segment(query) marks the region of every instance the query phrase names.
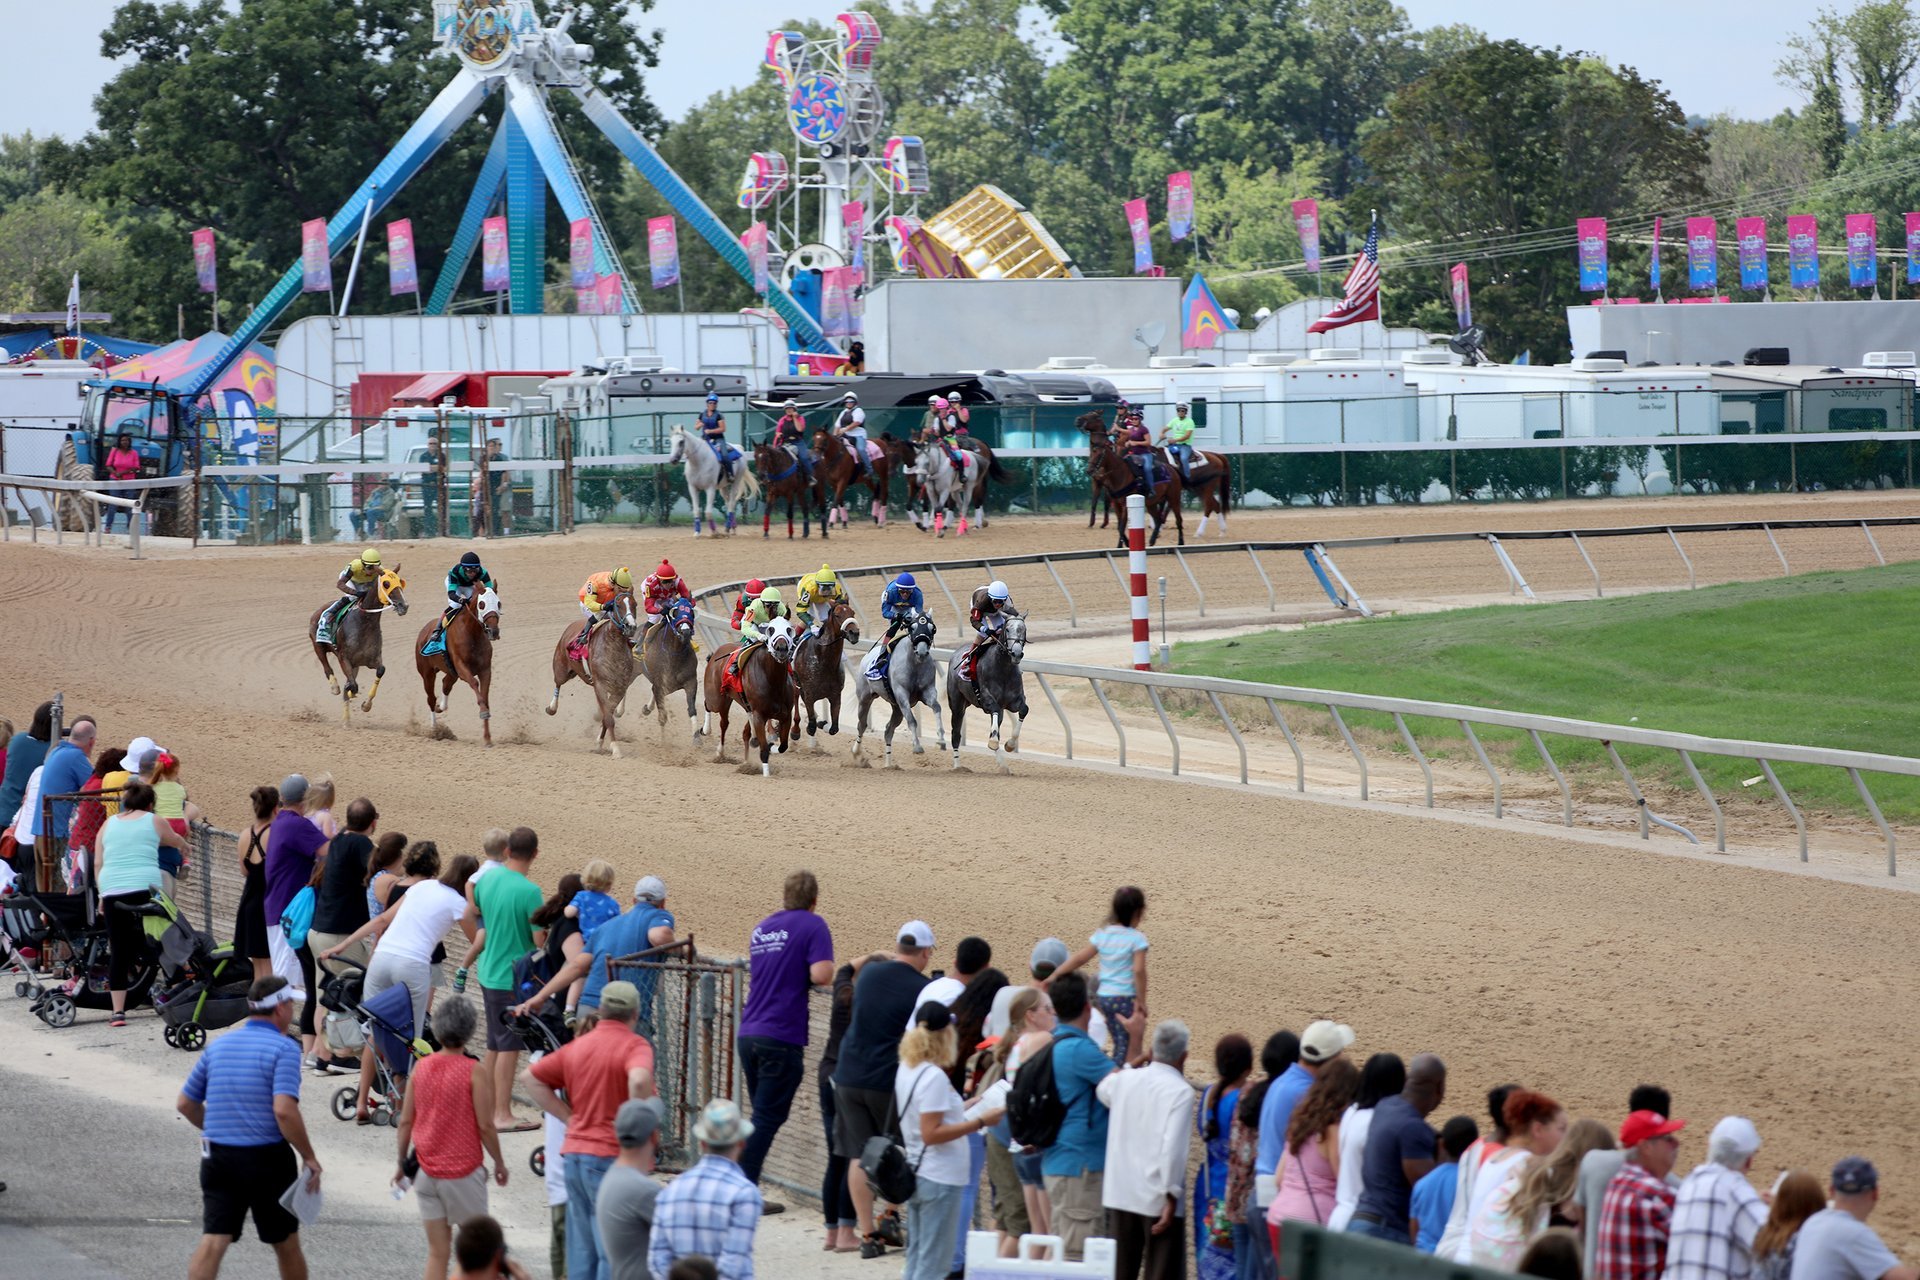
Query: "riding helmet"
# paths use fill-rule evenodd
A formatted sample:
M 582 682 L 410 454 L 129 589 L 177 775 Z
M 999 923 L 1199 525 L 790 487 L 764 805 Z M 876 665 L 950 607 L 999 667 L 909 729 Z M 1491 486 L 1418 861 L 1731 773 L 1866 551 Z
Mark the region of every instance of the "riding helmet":
M 988 585 L 988 594 L 991 599 L 1004 602 L 1010 598 L 1010 591 L 1006 584 L 999 580 L 995 580 Z
M 783 596 L 779 589 L 774 586 L 767 586 L 758 595 L 759 601 L 772 605 L 784 604 Z
M 830 564 L 824 562 L 815 576 L 817 582 L 837 582 L 837 578 Z
M 369 566 L 377 566 L 381 564 L 381 557 L 378 549 L 369 547 L 362 551 L 359 558 L 362 564 Z
M 718 402 L 717 394 L 713 393 L 709 393 L 706 397 L 706 402 L 710 404 L 714 404 Z
M 912 587 L 916 585 L 913 575 L 909 572 L 902 572 L 895 580 L 895 585 L 903 587 Z
M 477 553 L 472 551 L 468 551 L 462 555 L 459 563 L 463 566 L 477 567 L 481 567 L 481 559 Z
M 765 590 L 767 585 L 763 580 L 756 578 L 748 581 L 744 589 L 750 595 L 756 598 Z
M 629 567 L 622 566 L 614 571 L 611 579 L 614 586 L 620 589 L 631 589 L 633 581 Z
M 655 571 L 655 576 L 664 581 L 669 581 L 678 577 L 677 573 L 669 561 L 663 559 Z
M 798 403 L 796 399 L 789 398 L 785 401 L 784 408 L 791 410 L 798 408 Z
M 843 403 L 849 403 L 858 404 L 858 399 L 857 394 L 849 390 L 843 397 Z
M 936 397 L 933 403 L 936 411 L 943 412 L 949 408 L 949 401 L 944 397 Z

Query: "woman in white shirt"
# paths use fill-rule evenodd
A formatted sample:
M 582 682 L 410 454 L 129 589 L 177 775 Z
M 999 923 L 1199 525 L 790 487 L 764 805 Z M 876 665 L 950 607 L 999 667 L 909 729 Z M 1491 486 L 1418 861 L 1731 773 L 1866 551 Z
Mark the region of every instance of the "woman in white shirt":
M 959 1233 L 963 1193 L 971 1171 L 968 1135 L 985 1130 L 1001 1118 L 1003 1109 L 983 1110 L 969 1118 L 947 1074 L 959 1055 L 951 1009 L 937 1002 L 925 1002 L 915 1011 L 914 1024 L 901 1041 L 894 1093 L 908 1160 L 917 1172 L 916 1189 L 906 1208 L 908 1242 L 902 1280 L 943 1280 L 949 1273 Z
M 1363 1191 L 1363 1156 L 1375 1106 L 1382 1100 L 1399 1094 L 1406 1086 L 1406 1067 L 1396 1054 L 1381 1053 L 1370 1056 L 1362 1070 L 1359 1091 L 1353 1104 L 1347 1108 L 1339 1123 L 1336 1198 L 1335 1206 L 1326 1224 L 1328 1231 L 1344 1232 Z
M 432 959 L 435 947 L 454 925 L 461 922 L 468 906 L 463 887 L 480 862 L 471 855 L 459 855 L 437 879 L 419 881 L 397 891 L 384 912 L 318 958 L 329 961 L 365 936 L 378 940 L 363 984 L 363 1001 L 397 985 L 405 985 L 412 996 L 413 1034 L 418 1037 L 424 1027 L 432 985 Z M 409 850 L 408 869 L 429 862 L 438 867 L 438 852 L 431 842 L 420 842 Z
M 1503 1106 L 1503 1123 L 1510 1136 L 1507 1146 L 1484 1165 L 1475 1181 L 1474 1200 L 1468 1210 L 1468 1257 L 1472 1263 L 1496 1270 L 1514 1272 L 1528 1242 L 1546 1228 L 1553 1201 L 1539 1199 L 1535 1170 L 1562 1145 L 1569 1129 L 1566 1113 L 1551 1097 L 1525 1088 L 1512 1091 Z M 1536 1186 L 1535 1195 L 1527 1195 L 1523 1188 Z M 1569 1177 L 1566 1195 L 1572 1191 Z
M 1019 989 L 1009 1005 L 1009 1027 L 1002 1037 L 1003 1077 L 1011 1085 L 1022 1062 L 1051 1042 L 1057 1020 L 1050 997 L 1044 990 L 1030 987 Z M 1025 1202 L 1032 1233 L 1043 1235 L 1052 1233 L 1050 1207 L 1041 1170 L 1042 1152 L 1024 1148 L 1013 1142 L 1008 1129 L 1005 1136 Z

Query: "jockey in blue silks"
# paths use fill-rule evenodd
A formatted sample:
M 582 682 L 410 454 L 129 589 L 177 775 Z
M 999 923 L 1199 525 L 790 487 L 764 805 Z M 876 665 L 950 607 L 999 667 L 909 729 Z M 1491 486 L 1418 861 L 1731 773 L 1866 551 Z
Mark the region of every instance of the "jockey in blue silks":
M 901 572 L 884 589 L 880 607 L 882 617 L 887 620 L 888 626 L 883 636 L 879 637 L 868 656 L 867 669 L 877 674 L 885 671 L 890 655 L 890 646 L 895 637 L 905 629 L 914 615 L 925 611 L 924 595 L 910 572 Z

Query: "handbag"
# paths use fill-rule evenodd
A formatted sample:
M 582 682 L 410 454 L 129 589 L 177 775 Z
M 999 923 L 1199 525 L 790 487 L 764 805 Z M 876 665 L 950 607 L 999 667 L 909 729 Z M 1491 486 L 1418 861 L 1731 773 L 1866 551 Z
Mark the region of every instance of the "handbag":
M 316 896 L 313 887 L 309 885 L 301 888 L 289 902 L 283 913 L 280 922 L 287 945 L 293 951 L 305 945 L 315 909 Z
M 905 1204 L 911 1200 L 917 1188 L 917 1172 L 920 1165 L 920 1159 L 909 1160 L 902 1142 L 886 1135 L 876 1135 L 868 1139 L 860 1158 L 861 1167 L 878 1196 L 891 1204 Z M 908 1096 L 909 1114 L 913 1097 L 921 1080 L 916 1081 Z M 921 1158 L 925 1157 L 924 1143 Z

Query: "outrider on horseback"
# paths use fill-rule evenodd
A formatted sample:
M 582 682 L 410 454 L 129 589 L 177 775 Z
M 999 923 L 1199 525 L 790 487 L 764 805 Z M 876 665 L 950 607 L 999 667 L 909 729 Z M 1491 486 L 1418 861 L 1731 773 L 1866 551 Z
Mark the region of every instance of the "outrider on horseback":
M 397 563 L 390 569 L 383 566 L 378 549 L 368 547 L 347 564 L 335 582 L 341 598 L 317 610 L 309 620 L 309 638 L 332 692 L 343 699 L 343 723 L 351 723 L 352 702 L 358 692 L 357 673 L 360 668 L 371 668 L 376 675 L 361 710 L 370 711 L 385 669 L 382 654 L 381 616 L 389 606 L 404 616 L 408 607 L 403 595 L 405 581 L 399 576 Z M 340 661 L 340 677 L 336 677 L 328 656 Z
M 673 428 L 669 463 L 682 465 L 694 522 L 695 537 L 702 533 L 702 498 L 705 502 L 704 521 L 716 536 L 721 532 L 721 516 L 715 512 L 716 503 L 724 515 L 725 532 L 730 535 L 736 530 L 736 514 L 760 496 L 760 485 L 739 450 L 727 440 L 725 418 L 718 410 L 718 396 L 710 393 L 698 422 L 699 435 L 697 441 L 678 425 Z
M 793 538 L 794 509 L 797 499 L 801 509 L 802 537 L 810 537 L 813 513 L 820 511 L 822 539 L 828 536 L 822 491 L 814 476 L 814 460 L 808 447 L 805 420 L 795 399 L 787 399 L 771 437 L 755 444 L 755 464 L 764 486 L 763 538 L 769 537 L 774 504 L 785 499 L 788 538 Z

